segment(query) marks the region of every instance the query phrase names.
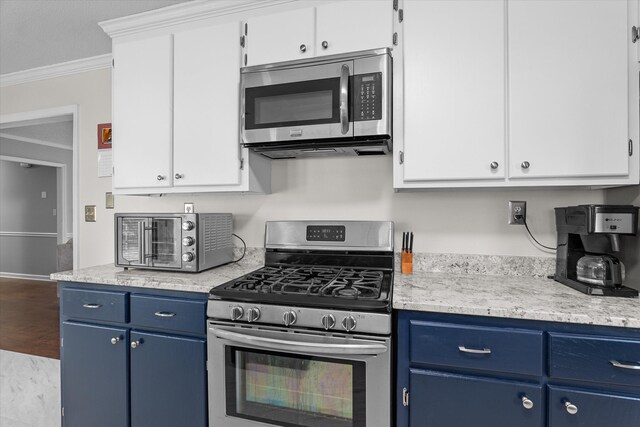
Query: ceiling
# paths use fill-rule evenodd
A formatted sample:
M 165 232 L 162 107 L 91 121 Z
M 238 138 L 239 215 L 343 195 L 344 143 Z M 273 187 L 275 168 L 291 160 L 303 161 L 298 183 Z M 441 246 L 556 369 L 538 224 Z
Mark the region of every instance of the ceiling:
M 98 25 L 98 22 L 160 8 L 190 0 L 0 0 L 0 75 L 111 53 L 111 40 Z

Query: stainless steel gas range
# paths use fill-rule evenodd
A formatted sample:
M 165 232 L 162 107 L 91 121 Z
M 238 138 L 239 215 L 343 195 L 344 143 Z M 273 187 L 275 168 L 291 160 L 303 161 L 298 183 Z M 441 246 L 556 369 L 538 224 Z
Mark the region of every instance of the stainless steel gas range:
M 304 427 L 387 427 L 391 425 L 391 370 L 392 358 L 391 335 L 392 326 L 391 301 L 393 278 L 393 226 L 392 222 L 338 221 L 285 221 L 266 223 L 265 266 L 211 290 L 208 305 L 208 342 L 210 427 L 240 427 L 273 426 Z

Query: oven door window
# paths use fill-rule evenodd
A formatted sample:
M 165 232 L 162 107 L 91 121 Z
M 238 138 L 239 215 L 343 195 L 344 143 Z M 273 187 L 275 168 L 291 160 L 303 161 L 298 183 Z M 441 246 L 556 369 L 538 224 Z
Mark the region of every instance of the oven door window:
M 181 218 L 152 218 L 150 250 L 151 265 L 156 267 L 169 268 L 181 268 L 181 257 L 182 253 L 181 246 Z
M 366 366 L 364 361 L 344 360 L 274 352 L 226 346 L 226 401 L 227 415 L 235 417 L 258 421 L 271 425 L 294 427 L 366 427 L 365 389 Z
M 147 218 L 122 217 L 117 218 L 117 250 L 118 262 L 120 265 L 141 266 L 147 266 L 147 261 L 145 254 L 145 234 Z
M 256 129 L 340 123 L 340 77 L 247 88 L 245 90 L 245 129 Z

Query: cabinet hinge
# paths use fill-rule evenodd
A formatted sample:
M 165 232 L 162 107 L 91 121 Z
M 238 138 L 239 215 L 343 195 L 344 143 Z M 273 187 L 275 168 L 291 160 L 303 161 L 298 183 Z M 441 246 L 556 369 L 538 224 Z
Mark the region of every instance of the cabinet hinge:
M 403 151 L 399 151 L 399 164 L 403 164 L 404 162 L 404 155 Z
M 244 158 L 241 158 L 240 161 L 240 170 L 243 170 L 244 168 Z
M 245 46 L 245 37 L 244 35 L 240 37 L 240 44 L 243 49 Z
M 61 349 L 63 346 L 63 338 L 61 338 L 60 342 L 61 341 L 60 345 Z
M 397 0 L 393 0 L 393 7 L 394 11 L 397 11 L 399 6 L 398 5 L 399 1 Z
M 630 139 L 629 138 L 628 145 L 628 149 L 629 157 L 632 157 L 633 153 L 633 141 Z
M 64 417 L 65 416 L 64 411 L 64 407 L 62 407 L 61 410 L 61 416 Z
M 401 9 L 398 11 L 398 15 L 399 23 L 402 23 L 404 18 L 404 14 L 403 9 Z
M 247 63 L 247 54 L 245 54 L 244 57 L 244 64 L 246 67 Z
M 396 46 L 398 45 L 398 33 L 396 32 L 394 32 L 393 37 L 393 45 Z
M 640 28 L 633 26 L 632 29 L 632 42 L 635 43 L 640 39 Z
M 408 407 L 409 405 L 409 391 L 406 389 L 408 388 L 403 388 L 402 395 L 402 403 L 404 407 Z
M 248 36 L 248 23 L 245 23 L 244 30 L 245 37 L 247 34 Z

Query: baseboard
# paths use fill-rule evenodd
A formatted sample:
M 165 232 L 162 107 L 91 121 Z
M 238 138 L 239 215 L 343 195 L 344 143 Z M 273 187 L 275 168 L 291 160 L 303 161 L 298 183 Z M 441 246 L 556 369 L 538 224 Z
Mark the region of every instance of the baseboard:
M 18 273 L 4 272 L 0 272 L 0 277 L 9 278 L 22 279 L 29 280 L 54 281 L 52 280 L 51 280 L 49 275 L 40 275 L 28 274 Z

